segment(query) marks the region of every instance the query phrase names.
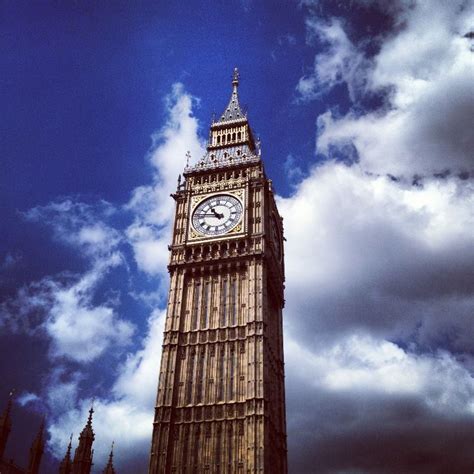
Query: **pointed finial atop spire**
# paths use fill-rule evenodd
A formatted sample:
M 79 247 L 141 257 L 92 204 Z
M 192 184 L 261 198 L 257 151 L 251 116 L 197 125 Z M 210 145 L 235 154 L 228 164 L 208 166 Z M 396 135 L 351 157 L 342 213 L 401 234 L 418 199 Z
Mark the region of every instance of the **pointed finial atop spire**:
M 232 84 L 234 87 L 234 88 L 238 87 L 239 83 L 239 74 L 238 69 L 239 68 L 235 67 L 233 73 L 233 77 Z
M 243 112 L 240 107 L 238 96 L 238 88 L 240 75 L 239 74 L 238 68 L 234 68 L 232 79 L 232 85 L 233 87 L 230 101 L 227 107 L 218 122 L 219 123 L 230 121 L 241 120 L 247 118 Z
M 91 426 L 92 424 L 92 419 L 94 411 L 93 406 L 94 401 L 93 399 L 90 410 L 89 411 L 89 415 L 87 423 L 87 425 Z
M 27 472 L 30 474 L 38 474 L 39 472 L 42 457 L 44 450 L 45 442 L 43 438 L 44 434 L 45 422 L 45 416 L 43 416 L 38 433 L 33 442 L 30 449 L 30 453 L 28 467 Z
M 71 457 L 72 443 L 73 434 L 71 432 L 69 443 L 67 449 L 67 451 L 63 459 L 60 464 L 59 469 L 59 474 L 71 474 L 72 472 L 72 461 Z
M 11 389 L 8 399 L 7 406 L 5 410 L 4 415 L 5 417 L 10 414 L 11 408 L 12 407 L 15 390 L 16 389 Z
M 109 455 L 109 459 L 107 464 L 103 472 L 103 474 L 115 474 L 115 470 L 113 466 L 113 455 L 114 445 L 114 441 L 113 441 L 111 446 L 111 450 Z

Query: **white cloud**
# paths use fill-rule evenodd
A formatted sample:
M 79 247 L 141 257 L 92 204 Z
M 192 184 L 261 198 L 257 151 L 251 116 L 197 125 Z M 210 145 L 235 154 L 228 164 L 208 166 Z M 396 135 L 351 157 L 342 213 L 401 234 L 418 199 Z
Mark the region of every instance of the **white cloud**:
M 104 465 L 113 440 L 116 446 L 115 455 L 116 465 L 127 466 L 131 469 L 146 469 L 152 429 L 154 401 L 156 394 L 165 312 L 157 310 L 150 315 L 147 336 L 143 339 L 142 347 L 134 353 L 130 353 L 125 362 L 116 371 L 118 376 L 110 392 L 111 397 L 95 399 L 93 403 L 95 412 L 93 424 L 96 440 L 94 444 L 96 466 Z M 78 434 L 84 426 L 92 401 L 88 399 L 78 400 L 78 389 L 70 382 L 65 388 L 70 390 L 67 397 L 74 402 L 68 405 L 54 401 L 55 405 L 64 407 L 62 414 L 48 427 L 51 437 L 50 446 L 54 454 L 60 459 L 64 454 L 68 437 L 71 432 Z M 57 387 L 53 386 L 52 390 L 57 392 Z M 60 385 L 62 394 L 64 387 Z
M 115 250 L 121 241 L 120 232 L 105 222 L 117 211 L 112 205 L 105 201 L 100 201 L 94 204 L 89 204 L 71 199 L 65 199 L 52 202 L 43 206 L 37 206 L 25 212 L 24 216 L 27 220 L 51 227 L 54 237 L 59 241 L 79 250 L 84 257 L 99 259 L 108 255 Z
M 174 201 L 170 198 L 170 194 L 175 192 L 178 175 L 182 173 L 186 160 L 185 156 L 188 150 L 195 161 L 204 153 L 204 147 L 198 136 L 198 123 L 192 112 L 192 105 L 198 101 L 186 92 L 181 84 L 177 83 L 173 87 L 172 91 L 167 97 L 165 103 L 168 113 L 167 123 L 153 137 L 153 146 L 149 156 L 149 161 L 153 168 L 153 184 L 148 186 L 140 186 L 134 190 L 127 207 L 135 213 L 135 221 L 127 230 L 127 236 L 134 250 L 136 263 L 141 270 L 153 275 L 165 272 L 168 255 L 167 247 L 171 240 L 171 227 L 174 210 Z
M 68 288 L 60 288 L 53 284 L 51 285 L 53 303 L 47 319 L 43 326 L 52 340 L 52 355 L 57 356 L 65 356 L 81 362 L 87 362 L 95 359 L 105 352 L 111 345 L 126 345 L 130 343 L 134 330 L 133 326 L 128 322 L 118 318 L 112 306 L 106 304 L 98 305 L 92 305 L 91 300 L 94 288 L 107 270 L 121 263 L 119 254 L 114 254 L 109 261 L 103 262 L 81 277 L 78 282 Z
M 369 61 L 361 46 L 352 44 L 347 38 L 340 21 L 333 19 L 329 26 L 312 16 L 308 22 L 310 31 L 314 31 L 329 43 L 328 50 L 316 56 L 314 73 L 302 78 L 297 88 L 304 99 L 313 98 L 318 90 L 343 82 L 347 84 L 351 99 L 356 102 L 359 94 L 389 92 L 387 108 L 362 115 L 358 109 L 340 117 L 328 110 L 318 118 L 317 152 L 329 155 L 350 145 L 355 146 L 362 166 L 372 172 L 398 175 L 431 174 L 451 170 L 455 172 L 473 171 L 472 151 L 474 142 L 470 124 L 474 110 L 474 91 L 472 85 L 472 53 L 470 49 L 470 39 L 465 36 L 474 17 L 472 6 L 461 1 L 443 2 L 416 2 L 412 5 L 403 3 L 395 19 L 400 30 L 383 41 L 379 52 Z
M 21 395 L 16 398 L 17 402 L 22 406 L 24 406 L 30 403 L 36 402 L 40 400 L 40 398 L 34 393 L 26 391 L 21 394 Z
M 326 339 L 331 332 L 336 334 L 362 327 L 389 337 L 411 334 L 429 343 L 434 328 L 440 333 L 453 331 L 449 343 L 465 347 L 465 334 L 474 335 L 468 314 L 474 309 L 474 298 L 468 284 L 473 275 L 474 259 L 474 239 L 471 230 L 474 226 L 474 184 L 456 178 L 440 180 L 428 179 L 418 186 L 364 173 L 359 166 L 328 163 L 312 170 L 310 176 L 302 182 L 292 197 L 277 201 L 285 222 L 287 295 L 289 317 L 287 322 L 305 338 Z
M 133 249 L 135 259 L 139 269 L 151 275 L 165 274 L 168 257 L 168 248 L 171 238 L 171 228 L 174 211 L 174 202 L 169 195 L 176 190 L 176 181 L 184 166 L 186 153 L 189 149 L 194 159 L 199 158 L 203 150 L 198 134 L 198 123 L 191 113 L 196 100 L 184 91 L 180 84 L 176 84 L 165 102 L 169 115 L 166 125 L 153 137 L 154 143 L 148 158 L 153 168 L 153 185 L 136 187 L 126 208 L 133 213 L 134 221 L 126 230 L 126 236 Z M 111 396 L 96 398 L 94 420 L 96 464 L 105 463 L 112 440 L 116 443 L 115 459 L 120 468 L 134 472 L 146 469 L 152 428 L 154 402 L 157 388 L 165 311 L 157 309 L 150 315 L 147 334 L 138 350 L 129 353 L 126 359 L 116 370 L 116 378 L 109 392 Z M 79 397 L 79 386 L 73 381 L 66 384 L 58 384 L 60 394 L 70 389 L 69 399 L 73 402 L 65 407 L 49 428 L 53 453 L 59 457 L 63 455 L 70 432 L 78 433 L 84 425 L 92 401 Z M 89 241 L 100 242 L 103 236 L 99 229 L 90 226 L 82 229 L 80 235 Z M 70 293 L 64 295 L 67 304 Z M 94 308 L 100 312 L 104 308 Z
M 417 472 L 432 472 L 433 466 L 444 471 L 466 469 L 474 461 L 468 447 L 474 440 L 473 316 L 474 312 L 474 181 L 465 174 L 458 178 L 457 173 L 472 170 L 472 135 L 470 123 L 474 108 L 472 83 L 472 54 L 465 34 L 472 23 L 472 7 L 466 2 L 399 2 L 396 7 L 387 6 L 396 28 L 380 39 L 380 50 L 370 59 L 364 49 L 364 40 L 355 45 L 346 36 L 346 21 L 332 18 L 323 22 L 311 14 L 307 28 L 329 47 L 316 55 L 314 71 L 301 79 L 297 87 L 303 99 L 314 99 L 338 84 L 346 83 L 354 108 L 344 116 L 328 110 L 318 117 L 317 151 L 328 159 L 299 181 L 291 197 L 277 199 L 284 220 L 286 241 L 285 346 L 290 452 L 290 465 L 295 472 L 345 472 L 384 473 L 409 472 L 420 458 Z M 362 105 L 377 93 L 385 93 L 385 104 L 365 112 Z M 357 163 L 346 153 L 355 147 L 358 157 Z M 346 157 L 351 166 L 334 161 Z
M 369 62 L 365 57 L 353 44 L 347 36 L 340 19 L 332 19 L 328 23 L 314 17 L 309 17 L 307 21 L 307 26 L 309 42 L 313 42 L 313 37 L 317 36 L 321 42 L 327 45 L 327 49 L 318 53 L 315 58 L 313 71 L 308 75 L 302 77 L 298 82 L 297 89 L 301 99 L 305 101 L 319 97 L 330 88 L 342 83 L 346 83 L 352 100 L 356 99 L 365 89 L 365 82 L 367 78 L 366 70 L 369 66 Z
M 398 396 L 414 396 L 429 408 L 445 414 L 474 415 L 473 407 L 474 399 L 474 379 L 466 369 L 450 354 L 444 351 L 433 354 L 418 354 L 404 350 L 393 342 L 379 339 L 360 333 L 353 333 L 324 349 L 311 351 L 308 347 L 302 346 L 292 338 L 287 339 L 286 344 L 288 375 L 290 379 L 305 379 L 304 385 L 310 383 L 310 390 L 323 390 L 336 393 L 358 394 L 369 397 L 375 394 L 389 397 Z M 301 382 L 291 380 L 295 386 Z
M 80 362 L 89 362 L 99 357 L 112 345 L 121 346 L 129 344 L 134 331 L 133 325 L 118 317 L 112 303 L 92 304 L 97 286 L 110 270 L 122 264 L 122 255 L 117 252 L 110 255 L 107 259 L 97 260 L 89 271 L 78 277 L 60 278 L 47 277 L 20 289 L 15 298 L 7 301 L 1 305 L 1 322 L 13 331 L 21 331 L 31 334 L 47 334 L 51 341 L 50 357 L 63 357 Z

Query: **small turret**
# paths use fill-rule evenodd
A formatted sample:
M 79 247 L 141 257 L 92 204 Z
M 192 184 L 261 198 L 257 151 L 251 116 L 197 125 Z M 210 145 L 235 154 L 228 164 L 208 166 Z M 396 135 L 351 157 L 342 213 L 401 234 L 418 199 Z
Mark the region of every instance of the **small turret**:
M 30 451 L 29 461 L 27 470 L 27 474 L 38 474 L 42 457 L 44 450 L 45 443 L 44 436 L 45 420 L 43 417 L 38 433 L 31 446 Z
M 7 405 L 0 419 L 0 460 L 3 459 L 6 446 L 11 429 L 12 425 L 11 418 L 10 414 L 11 414 L 12 401 L 13 395 L 13 391 L 9 394 L 9 399 Z
M 115 470 L 113 466 L 113 456 L 114 442 L 113 442 L 111 447 L 111 451 L 110 451 L 108 463 L 104 470 L 103 469 L 103 474 L 115 474 Z
M 59 474 L 72 474 L 72 461 L 71 457 L 72 441 L 72 437 L 73 435 L 71 434 L 66 454 L 60 464 L 59 469 Z
M 90 408 L 88 420 L 79 437 L 79 444 L 75 451 L 72 469 L 72 474 L 90 474 L 93 463 L 93 453 L 92 446 L 95 436 L 92 427 L 92 418 L 94 411 L 92 407 Z

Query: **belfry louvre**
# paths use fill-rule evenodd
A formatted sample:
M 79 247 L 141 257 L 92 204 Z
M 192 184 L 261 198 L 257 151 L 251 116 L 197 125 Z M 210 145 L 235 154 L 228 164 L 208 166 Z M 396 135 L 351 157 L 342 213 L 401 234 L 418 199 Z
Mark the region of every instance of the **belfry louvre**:
M 238 94 L 239 76 L 236 68 L 233 74 L 231 99 L 223 114 L 211 124 L 206 155 L 195 165 L 185 167 L 183 183 L 180 176 L 174 196 L 176 207 L 169 268 L 170 286 L 148 473 L 287 473 L 287 463 L 283 349 L 282 318 L 284 280 L 283 225 L 275 203 L 271 180 L 266 177 L 259 144 L 254 138 L 246 115 L 240 107 Z

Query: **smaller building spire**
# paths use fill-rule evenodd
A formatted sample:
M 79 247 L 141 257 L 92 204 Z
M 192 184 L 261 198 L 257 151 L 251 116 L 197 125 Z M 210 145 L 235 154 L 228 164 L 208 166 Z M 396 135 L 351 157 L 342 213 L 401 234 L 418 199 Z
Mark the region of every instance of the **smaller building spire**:
M 0 459 L 4 458 L 4 453 L 5 449 L 11 429 L 12 425 L 11 416 L 11 410 L 13 402 L 13 398 L 14 390 L 12 390 L 9 395 L 9 399 L 8 400 L 7 405 L 0 419 Z
M 109 456 L 108 464 L 107 465 L 103 471 L 103 474 L 115 474 L 115 470 L 113 466 L 113 458 L 114 442 L 112 442 L 111 449 Z
M 91 472 L 93 456 L 92 444 L 93 444 L 95 437 L 92 427 L 92 421 L 94 410 L 91 405 L 87 422 L 79 437 L 79 444 L 75 451 L 72 469 L 72 474 L 88 474 Z
M 238 89 L 240 74 L 239 76 L 238 68 L 234 68 L 232 79 L 232 86 L 233 86 L 231 98 L 227 107 L 222 115 L 220 119 L 217 123 L 220 123 L 232 121 L 238 121 L 245 120 L 245 115 L 241 109 L 239 102 L 238 95 Z
M 38 433 L 31 446 L 30 451 L 29 463 L 28 465 L 27 474 L 38 474 L 44 449 L 45 444 L 44 435 L 45 422 L 45 418 L 43 417 Z
M 72 444 L 72 439 L 73 435 L 71 432 L 71 434 L 66 454 L 60 464 L 59 469 L 59 474 L 71 474 L 72 472 L 72 460 L 71 456 Z

